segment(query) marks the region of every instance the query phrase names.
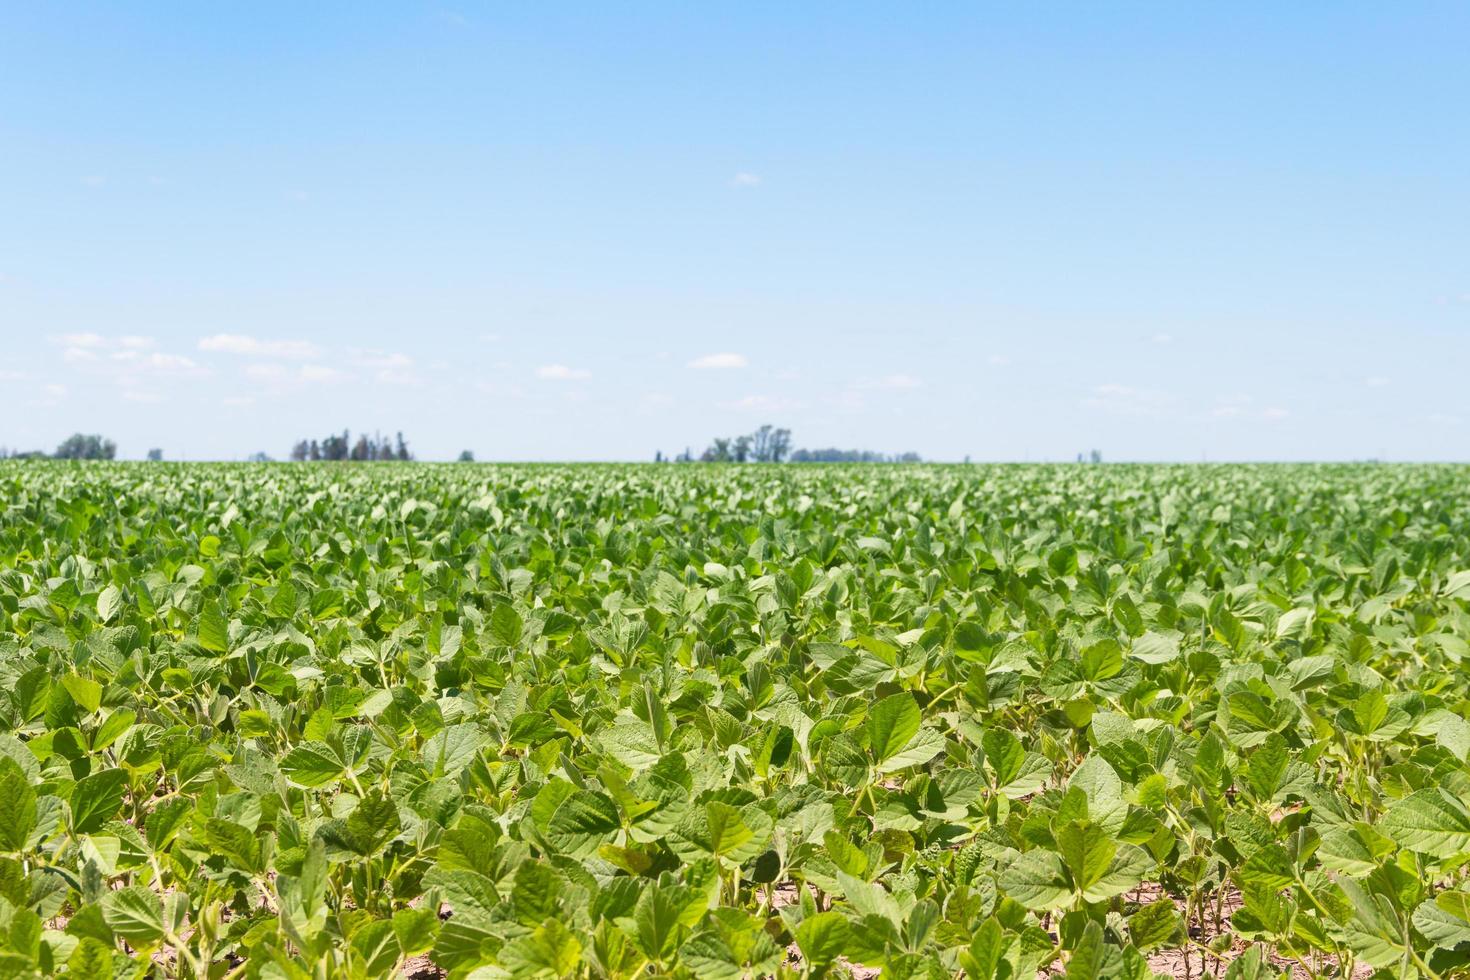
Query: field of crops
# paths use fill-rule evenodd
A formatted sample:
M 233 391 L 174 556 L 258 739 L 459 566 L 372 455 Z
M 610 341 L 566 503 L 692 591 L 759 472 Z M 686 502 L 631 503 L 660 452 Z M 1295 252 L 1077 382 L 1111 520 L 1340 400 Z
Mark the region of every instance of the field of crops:
M 1451 467 L 946 467 L 59 464 L 0 463 L 0 972 L 6 976 L 534 977 L 749 976 L 1036 977 L 1470 976 L 1470 469 Z

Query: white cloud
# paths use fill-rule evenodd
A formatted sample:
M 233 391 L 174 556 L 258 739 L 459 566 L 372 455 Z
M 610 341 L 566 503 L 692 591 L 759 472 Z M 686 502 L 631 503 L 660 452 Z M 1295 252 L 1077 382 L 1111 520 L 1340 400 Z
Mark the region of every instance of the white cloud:
M 415 362 L 413 358 L 400 352 L 391 352 L 375 349 L 353 350 L 350 356 L 350 363 L 354 366 L 373 370 L 377 381 L 384 384 L 405 385 L 418 385 L 422 380 L 413 369 Z
M 127 389 L 122 394 L 123 399 L 129 401 L 137 403 L 150 404 L 158 403 L 163 401 L 163 396 L 156 391 L 140 389 Z
M 0 370 L 0 381 L 20 381 L 26 378 L 23 372 L 5 369 L 7 370 Z
M 262 363 L 254 363 L 246 366 L 243 370 L 245 376 L 253 380 L 265 382 L 272 382 L 284 380 L 286 375 L 286 370 L 284 366 L 278 364 Z
M 329 366 L 314 364 L 301 365 L 299 372 L 300 380 L 307 383 L 319 383 L 334 382 L 342 379 L 345 375 L 340 371 Z
M 873 388 L 891 390 L 910 390 L 922 387 L 923 383 L 920 379 L 905 373 L 896 373 L 880 379 L 869 386 Z
M 140 352 L 154 347 L 154 338 L 136 335 L 125 335 L 118 337 L 108 337 L 95 332 L 78 332 L 64 334 L 51 340 L 64 346 L 63 360 L 74 365 L 98 361 L 104 352 L 110 352 L 113 360 L 128 360 L 138 357 Z
M 186 356 L 156 352 L 137 359 L 146 369 L 156 373 L 171 374 L 184 374 L 189 375 L 207 373 L 203 367 Z
M 552 364 L 538 367 L 535 373 L 538 379 L 562 382 L 588 380 L 591 376 L 591 372 L 586 369 L 568 367 L 562 364 Z
M 146 393 L 151 390 L 145 383 L 145 379 L 163 377 L 174 378 L 203 377 L 210 374 L 210 370 L 187 356 L 151 350 L 155 343 L 152 338 L 138 335 L 107 336 L 92 332 L 66 333 L 52 340 L 63 345 L 62 360 L 87 376 L 108 380 L 124 389 L 124 397 L 136 401 L 157 399 L 148 397 Z
M 1011 359 L 1007 355 L 995 353 L 987 356 L 987 364 L 994 366 L 1005 366 L 1011 364 Z
M 205 351 L 249 356 L 303 360 L 320 356 L 321 350 L 309 341 L 285 339 L 265 340 L 248 335 L 222 333 L 203 338 L 198 343 L 198 349 Z
M 222 404 L 228 407 L 249 407 L 255 405 L 255 398 L 252 396 L 230 396 L 222 399 Z
M 736 369 L 748 367 L 748 359 L 742 354 L 730 352 L 720 352 L 701 356 L 687 363 L 688 368 L 704 370 L 711 369 Z
M 283 364 L 270 362 L 253 362 L 244 366 L 241 372 L 248 380 L 277 393 L 295 389 L 305 385 L 337 382 L 348 378 L 346 373 L 330 366 L 318 364 L 304 364 L 293 369 Z
M 1108 383 L 1093 387 L 1090 395 L 1081 401 L 1084 407 L 1115 415 L 1132 416 L 1144 416 L 1158 414 L 1172 401 L 1171 397 L 1164 392 L 1114 383 Z
M 32 403 L 38 407 L 53 407 L 59 404 L 68 395 L 68 389 L 62 384 L 47 384 L 42 387 L 42 396 Z
M 755 173 L 741 171 L 735 174 L 731 181 L 732 186 L 744 188 L 755 187 L 761 185 L 761 177 Z
M 1380 376 L 1369 376 L 1364 382 L 1367 387 L 1374 388 L 1387 387 L 1391 382 L 1389 378 Z
M 1172 343 L 1174 338 L 1171 334 L 1161 332 L 1153 335 L 1151 339 L 1154 344 L 1165 345 Z
M 803 407 L 802 402 L 782 396 L 776 396 L 757 394 L 752 394 L 732 402 L 723 403 L 721 407 L 734 411 L 747 412 L 776 412 L 797 410 Z
M 1257 409 L 1252 406 L 1253 400 L 1248 394 L 1235 394 L 1221 399 L 1217 405 L 1210 411 L 1210 417 L 1217 419 L 1233 419 L 1251 421 L 1277 421 L 1290 417 L 1290 412 L 1284 408 L 1273 406 Z

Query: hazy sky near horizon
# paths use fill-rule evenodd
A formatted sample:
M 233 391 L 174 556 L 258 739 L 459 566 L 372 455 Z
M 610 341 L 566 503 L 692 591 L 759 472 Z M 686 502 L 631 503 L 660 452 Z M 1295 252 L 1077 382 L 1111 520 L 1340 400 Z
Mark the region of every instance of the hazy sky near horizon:
M 1059 460 L 1096 447 L 1109 459 L 1470 459 L 1470 71 L 1470 8 L 1462 4 L 413 4 L 144 4 L 6 4 L 0 19 L 0 446 L 49 449 L 76 429 L 111 435 L 126 457 L 237 458 L 343 428 L 403 431 L 423 458 L 447 458 L 468 447 L 481 459 L 651 459 L 768 422 L 792 428 L 797 445 L 913 450 L 933 459 Z

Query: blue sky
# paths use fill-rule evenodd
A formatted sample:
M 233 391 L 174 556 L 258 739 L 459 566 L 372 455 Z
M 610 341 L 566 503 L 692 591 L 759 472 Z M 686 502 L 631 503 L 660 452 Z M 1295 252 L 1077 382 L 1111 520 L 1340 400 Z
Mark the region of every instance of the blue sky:
M 793 428 L 797 445 L 917 451 L 933 459 L 1063 460 L 1095 446 L 1109 459 L 1470 459 L 1470 131 L 1469 8 L 1461 4 L 488 4 L 234 4 L 5 5 L 0 14 L 0 445 L 49 448 L 75 429 L 108 433 L 131 458 L 157 445 L 171 458 L 237 458 L 339 428 L 403 430 L 423 458 L 446 458 L 468 447 L 482 459 L 646 459 L 769 422 Z

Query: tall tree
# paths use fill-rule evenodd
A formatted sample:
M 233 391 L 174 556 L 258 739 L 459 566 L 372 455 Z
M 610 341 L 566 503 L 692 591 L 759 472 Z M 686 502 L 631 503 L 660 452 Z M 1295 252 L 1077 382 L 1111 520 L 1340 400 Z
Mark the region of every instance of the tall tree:
M 54 455 L 56 459 L 83 460 L 110 460 L 116 457 L 116 443 L 97 434 L 85 435 L 77 432 L 59 445 Z

